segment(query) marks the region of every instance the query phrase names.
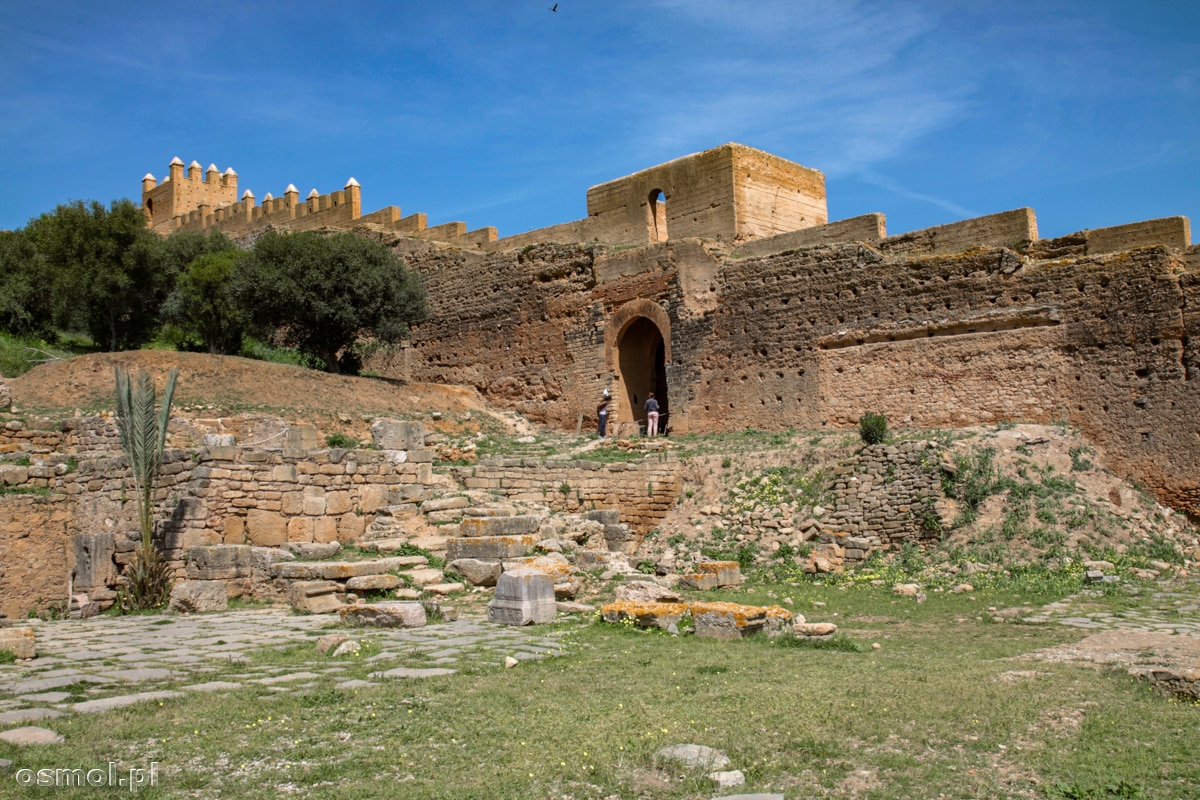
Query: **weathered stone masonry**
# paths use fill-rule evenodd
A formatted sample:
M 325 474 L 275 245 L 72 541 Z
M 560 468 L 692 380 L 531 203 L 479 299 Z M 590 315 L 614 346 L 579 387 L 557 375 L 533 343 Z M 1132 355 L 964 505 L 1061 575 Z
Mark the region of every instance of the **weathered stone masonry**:
M 157 492 L 160 546 L 178 577 L 186 577 L 185 552 L 200 545 L 233 544 L 272 547 L 288 542 L 347 542 L 361 540 L 378 517 L 391 526 L 418 519 L 417 506 L 429 498 L 435 480 L 432 451 L 419 448 L 403 450 L 322 450 L 215 447 L 166 451 Z M 0 494 L 0 611 L 13 617 L 67 599 L 68 585 L 102 603 L 113 600 L 119 571 L 133 559 L 137 524 L 125 460 L 111 451 L 82 457 L 46 450 L 51 446 L 69 450 L 110 439 L 111 420 L 76 418 L 62 431 L 17 439 L 30 465 L 0 464 L 0 480 L 11 492 Z M 469 488 L 479 487 L 502 497 L 539 503 L 561 510 L 620 508 L 635 535 L 653 528 L 679 496 L 680 484 L 675 460 L 603 465 L 590 462 L 532 463 L 500 459 L 471 468 L 456 469 Z M 557 491 L 566 483 L 570 493 Z
M 410 355 L 412 379 L 473 384 L 493 402 L 563 428 L 573 427 L 580 414 L 591 423 L 601 389 L 612 388 L 619 420 L 640 414 L 624 384 L 621 350 L 628 343 L 609 329 L 631 303 L 658 309 L 638 315 L 669 343 L 670 359 L 663 365 L 670 429 L 677 431 L 846 427 L 868 410 L 884 413 L 895 423 L 927 428 L 995 421 L 1068 422 L 1106 450 L 1113 468 L 1155 490 L 1164 504 L 1200 514 L 1200 354 L 1199 251 L 1151 245 L 1109 255 L 1079 255 L 1084 248 L 1069 237 L 1018 250 L 982 246 L 951 254 L 888 255 L 879 244 L 826 244 L 744 259 L 729 257 L 712 244 L 684 240 L 623 252 L 600 246 L 540 246 L 522 251 L 484 255 L 396 243 L 410 263 L 428 276 L 433 315 L 415 332 Z M 654 371 L 652 356 L 643 357 L 645 374 Z M 1068 257 L 1041 259 L 1048 252 Z

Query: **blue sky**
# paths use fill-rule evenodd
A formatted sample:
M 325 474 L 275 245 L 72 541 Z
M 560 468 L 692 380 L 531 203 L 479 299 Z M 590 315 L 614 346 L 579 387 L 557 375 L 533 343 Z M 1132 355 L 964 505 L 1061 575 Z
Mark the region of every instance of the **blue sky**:
M 584 217 L 587 187 L 730 140 L 754 146 L 825 172 L 831 221 L 873 211 L 886 213 L 890 234 L 1023 206 L 1035 208 L 1042 237 L 1181 213 L 1200 226 L 1200 2 L 1024 2 L 937 2 L 806 0 L 559 0 L 499 0 L 495 2 L 159 2 L 4 0 L 0 16 L 0 228 L 14 228 L 70 199 L 140 198 L 140 179 L 148 171 L 161 178 L 171 157 L 234 169 L 259 199 L 294 183 L 302 194 L 339 190 L 352 175 L 362 184 L 364 212 L 390 205 L 426 213 L 431 225 L 462 219 L 470 229 L 494 224 L 502 236 Z

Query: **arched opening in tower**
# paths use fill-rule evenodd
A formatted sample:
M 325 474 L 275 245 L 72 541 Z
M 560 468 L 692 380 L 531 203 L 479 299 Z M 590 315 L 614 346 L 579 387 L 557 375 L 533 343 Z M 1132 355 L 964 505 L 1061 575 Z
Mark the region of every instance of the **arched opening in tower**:
M 660 406 L 659 432 L 667 431 L 669 423 L 669 406 L 664 337 L 656 324 L 650 318 L 638 317 L 625 328 L 617 343 L 619 369 L 621 382 L 618 412 L 620 421 L 635 421 L 643 431 L 646 420 L 645 401 L 652 391 Z

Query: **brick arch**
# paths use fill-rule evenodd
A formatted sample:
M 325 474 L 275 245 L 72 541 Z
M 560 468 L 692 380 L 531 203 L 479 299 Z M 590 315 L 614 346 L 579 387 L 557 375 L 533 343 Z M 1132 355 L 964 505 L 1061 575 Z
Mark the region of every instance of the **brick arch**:
M 605 366 L 611 371 L 615 370 L 617 345 L 622 335 L 634 321 L 640 318 L 649 319 L 658 329 L 662 336 L 665 350 L 665 361 L 671 362 L 671 325 L 669 316 L 657 303 L 643 298 L 639 298 L 625 303 L 611 314 L 605 329 Z

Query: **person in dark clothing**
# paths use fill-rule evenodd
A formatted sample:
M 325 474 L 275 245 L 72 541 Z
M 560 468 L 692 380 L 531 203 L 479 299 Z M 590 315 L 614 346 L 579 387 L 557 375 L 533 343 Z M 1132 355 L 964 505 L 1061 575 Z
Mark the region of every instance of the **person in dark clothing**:
M 598 406 L 596 411 L 598 419 L 598 426 L 597 431 L 600 438 L 606 437 L 606 429 L 607 425 L 609 400 L 606 396 Z

